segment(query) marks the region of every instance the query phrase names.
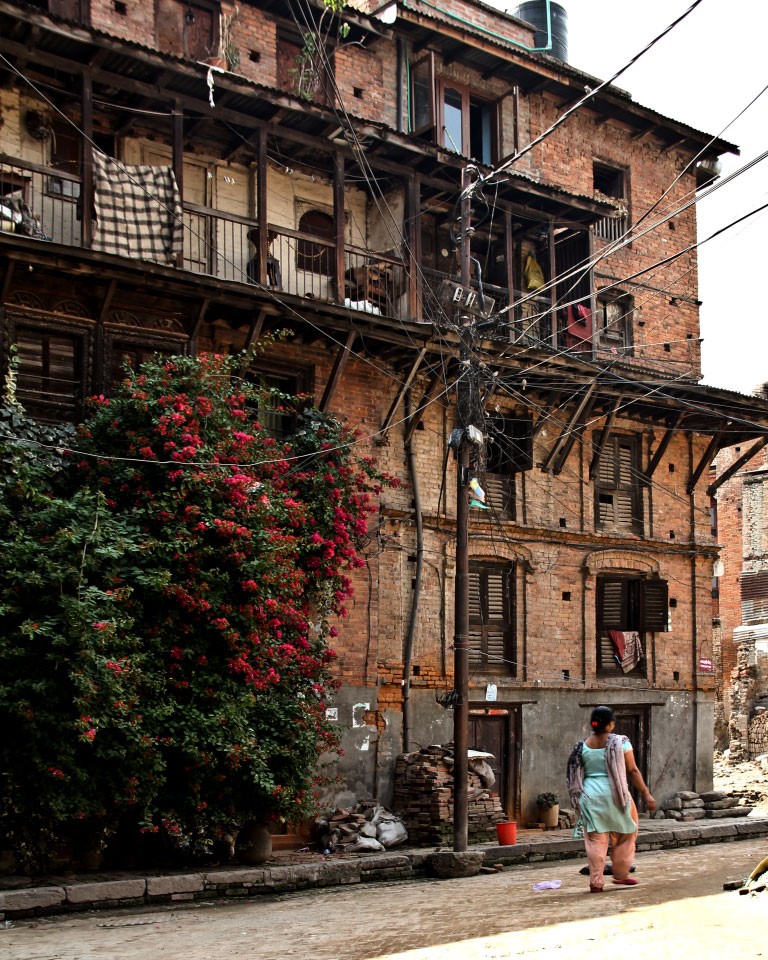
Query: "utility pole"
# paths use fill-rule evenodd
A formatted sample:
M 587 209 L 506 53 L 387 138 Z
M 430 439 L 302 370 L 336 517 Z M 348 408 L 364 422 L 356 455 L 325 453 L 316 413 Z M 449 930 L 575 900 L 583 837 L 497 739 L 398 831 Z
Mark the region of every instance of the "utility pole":
M 460 374 L 457 386 L 457 426 L 459 438 L 457 456 L 456 523 L 455 623 L 454 642 L 454 688 L 456 693 L 453 734 L 454 748 L 454 812 L 453 819 L 455 852 L 467 851 L 468 845 L 468 664 L 469 618 L 469 556 L 468 543 L 470 446 L 467 436 L 467 429 L 470 425 L 470 412 L 473 408 L 474 373 L 470 348 L 473 334 L 472 321 L 460 306 L 456 316 L 461 339 L 460 356 Z M 468 290 L 470 281 L 470 235 L 471 201 L 468 190 L 470 183 L 469 168 L 465 168 L 462 179 L 460 234 L 460 281 L 464 290 Z

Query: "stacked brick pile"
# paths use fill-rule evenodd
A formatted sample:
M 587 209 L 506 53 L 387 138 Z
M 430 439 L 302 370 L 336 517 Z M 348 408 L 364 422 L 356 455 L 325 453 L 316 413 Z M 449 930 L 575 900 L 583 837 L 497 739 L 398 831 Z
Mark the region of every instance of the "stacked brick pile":
M 700 819 L 709 819 L 731 817 L 744 817 L 752 812 L 753 807 L 742 805 L 740 799 L 720 791 L 711 791 L 699 794 L 691 791 L 680 791 L 660 806 L 664 818 L 685 822 Z
M 397 758 L 395 772 L 394 809 L 401 817 L 408 831 L 409 844 L 428 846 L 449 843 L 453 837 L 453 758 L 451 748 L 433 744 L 414 753 L 402 754 Z M 508 820 L 497 796 L 492 794 L 482 781 L 479 775 L 470 768 L 468 772 L 468 836 L 470 842 L 484 842 L 496 839 L 496 824 Z

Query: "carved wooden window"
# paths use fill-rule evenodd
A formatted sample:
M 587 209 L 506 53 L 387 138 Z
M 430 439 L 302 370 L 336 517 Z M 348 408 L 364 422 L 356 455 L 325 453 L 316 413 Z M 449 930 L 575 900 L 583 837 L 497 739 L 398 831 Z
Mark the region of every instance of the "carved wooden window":
M 49 332 L 17 326 L 16 341 L 18 357 L 17 396 L 28 414 L 38 420 L 51 421 L 70 421 L 75 419 L 81 397 L 81 366 L 83 347 L 82 337 L 64 332 Z

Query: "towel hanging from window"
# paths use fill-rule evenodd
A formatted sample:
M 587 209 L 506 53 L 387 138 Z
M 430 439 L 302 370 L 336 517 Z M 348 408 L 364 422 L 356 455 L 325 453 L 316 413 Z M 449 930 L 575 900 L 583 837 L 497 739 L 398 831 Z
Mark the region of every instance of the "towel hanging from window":
M 616 652 L 616 658 L 623 672 L 627 673 L 639 665 L 643 658 L 643 651 L 640 636 L 637 631 L 630 631 L 608 630 L 609 636 Z

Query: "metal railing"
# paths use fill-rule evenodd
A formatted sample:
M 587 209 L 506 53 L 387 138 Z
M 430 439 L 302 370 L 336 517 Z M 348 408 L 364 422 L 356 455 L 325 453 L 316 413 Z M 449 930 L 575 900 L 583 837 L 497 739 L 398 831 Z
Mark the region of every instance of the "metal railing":
M 78 206 L 81 182 L 79 177 L 50 167 L 29 162 L 21 163 L 13 158 L 0 154 L 0 229 L 41 240 L 72 246 L 82 246 L 82 229 Z

